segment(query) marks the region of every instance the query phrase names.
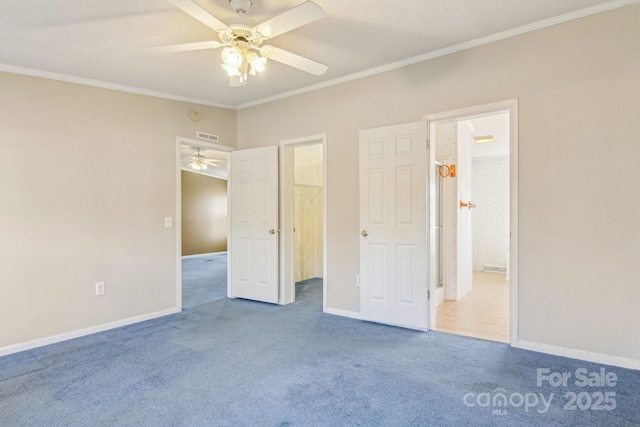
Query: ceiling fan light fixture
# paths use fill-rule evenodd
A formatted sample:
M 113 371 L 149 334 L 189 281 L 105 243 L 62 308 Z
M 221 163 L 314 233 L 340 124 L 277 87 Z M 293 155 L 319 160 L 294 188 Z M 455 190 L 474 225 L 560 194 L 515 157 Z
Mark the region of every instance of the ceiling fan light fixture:
M 231 67 L 238 68 L 242 65 L 244 59 L 242 53 L 238 48 L 234 47 L 226 47 L 222 52 L 222 59 L 225 64 Z
M 475 137 L 473 138 L 475 143 L 478 144 L 486 143 L 490 143 L 495 141 L 495 139 L 493 135 L 487 135 L 485 136 L 481 136 Z
M 317 76 L 324 74 L 329 68 L 325 65 L 273 46 L 261 46 L 264 41 L 313 22 L 325 16 L 321 7 L 312 1 L 307 1 L 256 26 L 247 26 L 248 19 L 241 17 L 233 19 L 234 23 L 226 24 L 205 10 L 193 0 L 167 0 L 172 4 L 218 33 L 219 41 L 208 41 L 188 43 L 150 48 L 156 53 L 169 53 L 195 50 L 223 48 L 221 55 L 222 67 L 230 78 L 230 86 L 246 86 L 248 76 L 263 72 L 266 68 L 267 58 L 280 63 Z M 230 6 L 240 15 L 246 13 L 252 5 L 252 0 L 227 0 Z
M 195 171 L 205 170 L 207 169 L 207 165 L 199 159 L 198 159 L 191 164 L 192 169 L 197 170 Z
M 266 57 L 258 56 L 255 52 L 251 51 L 246 56 L 247 61 L 251 66 L 250 75 L 255 75 L 265 70 L 267 58 Z
M 230 77 L 233 76 L 240 76 L 240 71 L 238 67 L 228 66 L 230 65 L 225 64 L 221 64 L 221 66 L 227 73 Z

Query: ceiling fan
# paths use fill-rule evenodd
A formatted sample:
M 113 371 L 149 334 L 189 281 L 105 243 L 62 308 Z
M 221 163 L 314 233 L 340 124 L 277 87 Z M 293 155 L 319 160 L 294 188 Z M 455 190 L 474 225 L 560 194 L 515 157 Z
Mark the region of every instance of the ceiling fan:
M 171 53 L 205 49 L 213 49 L 224 47 L 222 54 L 222 68 L 229 74 L 231 86 L 246 86 L 248 75 L 255 75 L 265 69 L 267 58 L 318 76 L 324 74 L 329 68 L 325 65 L 276 47 L 261 44 L 267 40 L 322 18 L 324 13 L 320 6 L 310 1 L 304 3 L 254 27 L 237 24 L 226 25 L 191 0 L 167 0 L 172 4 L 186 13 L 218 32 L 219 41 L 206 41 L 154 47 L 145 49 L 153 53 Z M 252 5 L 251 0 L 229 0 L 229 4 L 239 15 L 243 15 Z
M 195 148 L 198 153 L 189 155 L 182 157 L 182 161 L 186 160 L 190 162 L 187 166 L 196 171 L 200 171 L 205 170 L 210 166 L 215 168 L 221 166 L 226 162 L 223 160 L 211 159 L 207 158 L 201 154 L 201 148 Z

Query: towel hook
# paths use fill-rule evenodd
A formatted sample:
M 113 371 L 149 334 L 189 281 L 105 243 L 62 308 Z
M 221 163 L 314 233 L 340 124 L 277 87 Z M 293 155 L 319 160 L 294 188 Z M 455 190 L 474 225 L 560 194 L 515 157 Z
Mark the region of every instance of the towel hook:
M 439 175 L 444 178 L 449 177 L 456 177 L 456 166 L 454 165 L 449 165 L 443 164 L 439 166 Z
M 475 208 L 476 206 L 476 205 L 469 201 L 470 202 L 466 203 L 462 201 L 460 201 L 460 209 L 467 207 L 468 209 Z

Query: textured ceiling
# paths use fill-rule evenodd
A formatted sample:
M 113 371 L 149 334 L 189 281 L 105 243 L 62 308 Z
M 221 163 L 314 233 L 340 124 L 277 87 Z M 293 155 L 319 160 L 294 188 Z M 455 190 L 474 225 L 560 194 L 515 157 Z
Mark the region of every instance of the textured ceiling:
M 195 51 L 162 55 L 151 55 L 140 50 L 144 47 L 218 39 L 214 31 L 164 0 L 0 0 L 0 69 L 10 70 L 21 67 L 125 86 L 218 105 L 238 106 L 421 55 L 454 45 L 597 5 L 620 3 L 598 0 L 316 0 L 327 15 L 322 19 L 270 40 L 271 44 L 328 65 L 329 70 L 324 76 L 317 77 L 272 61 L 263 74 L 250 77 L 247 87 L 229 87 L 228 78 L 220 66 L 220 50 Z M 245 16 L 258 24 L 299 4 L 302 0 L 253 0 L 253 6 Z M 226 0 L 193 0 L 222 21 L 237 18 Z

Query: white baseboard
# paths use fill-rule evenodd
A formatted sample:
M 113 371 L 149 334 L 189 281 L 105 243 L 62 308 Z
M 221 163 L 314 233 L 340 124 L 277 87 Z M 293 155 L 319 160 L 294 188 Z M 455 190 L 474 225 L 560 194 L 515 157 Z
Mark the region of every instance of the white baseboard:
M 179 308 L 173 308 L 104 324 L 71 332 L 56 335 L 0 348 L 0 357 L 52 344 L 96 333 L 162 317 L 181 312 Z M 629 358 L 562 347 L 523 340 L 511 342 L 511 347 L 527 350 L 550 354 L 630 369 L 640 370 L 640 360 Z M 323 311 L 329 314 L 361 320 L 361 314 L 357 312 L 326 307 Z
M 620 367 L 629 369 L 640 370 L 640 360 L 605 354 L 556 346 L 523 340 L 519 340 L 511 343 L 512 347 L 571 358 L 597 363 Z
M 104 331 L 165 316 L 178 313 L 182 310 L 178 308 L 174 308 L 125 319 L 100 325 L 70 332 L 12 345 L 0 348 L 0 357 L 64 341 Z
M 222 251 L 218 252 L 208 253 L 189 255 L 180 257 L 183 259 L 197 258 L 210 256 L 220 254 L 226 253 L 228 251 Z
M 351 311 L 347 310 L 337 309 L 327 307 L 322 310 L 326 313 L 339 316 L 352 318 L 355 319 L 361 319 L 361 314 L 358 312 Z

